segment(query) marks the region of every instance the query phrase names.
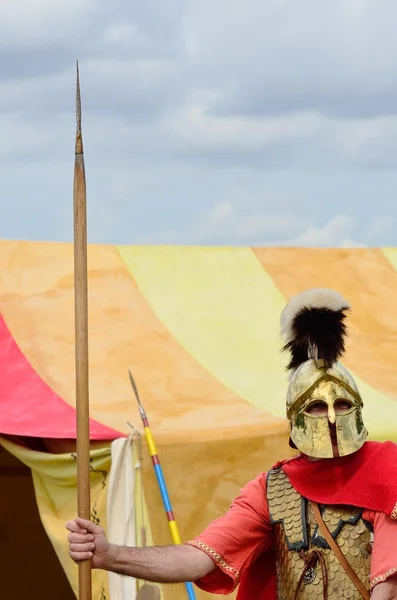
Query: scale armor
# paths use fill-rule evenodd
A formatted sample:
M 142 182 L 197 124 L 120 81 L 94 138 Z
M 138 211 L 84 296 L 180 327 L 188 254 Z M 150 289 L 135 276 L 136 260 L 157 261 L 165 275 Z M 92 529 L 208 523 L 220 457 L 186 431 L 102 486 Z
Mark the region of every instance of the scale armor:
M 274 545 L 276 556 L 277 600 L 292 600 L 305 567 L 302 553 L 306 555 L 315 550 L 322 554 L 328 578 L 327 597 L 331 600 L 343 598 L 363 600 L 360 594 L 318 530 L 317 524 L 307 502 L 292 486 L 287 476 L 280 467 L 270 471 L 267 480 L 267 496 L 271 521 L 274 529 Z M 362 519 L 363 509 L 346 506 L 320 506 L 323 519 L 330 532 L 365 587 L 369 592 L 372 525 Z M 320 562 L 318 559 L 314 566 L 309 569 L 305 575 L 296 600 L 323 599 L 323 576 Z

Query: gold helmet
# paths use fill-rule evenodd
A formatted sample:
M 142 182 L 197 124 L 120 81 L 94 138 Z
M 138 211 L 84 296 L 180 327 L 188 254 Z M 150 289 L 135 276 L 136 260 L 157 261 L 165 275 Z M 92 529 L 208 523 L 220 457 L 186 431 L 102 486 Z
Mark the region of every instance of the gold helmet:
M 333 458 L 332 440 L 329 423 L 335 424 L 337 443 L 340 456 L 348 455 L 358 450 L 364 443 L 368 434 L 362 419 L 362 409 L 363 403 L 357 386 L 351 374 L 339 361 L 345 349 L 346 326 L 344 321 L 350 306 L 339 293 L 326 289 L 310 289 L 292 298 L 283 311 L 281 318 L 281 332 L 284 339 L 284 350 L 288 350 L 291 355 L 289 365 L 290 377 L 286 400 L 287 416 L 291 424 L 290 445 L 298 449 L 306 455 L 319 458 Z M 328 405 L 328 414 L 319 416 L 307 412 L 308 407 L 320 401 Z M 347 401 L 351 406 L 349 410 L 340 414 L 336 413 L 334 405 L 337 400 Z

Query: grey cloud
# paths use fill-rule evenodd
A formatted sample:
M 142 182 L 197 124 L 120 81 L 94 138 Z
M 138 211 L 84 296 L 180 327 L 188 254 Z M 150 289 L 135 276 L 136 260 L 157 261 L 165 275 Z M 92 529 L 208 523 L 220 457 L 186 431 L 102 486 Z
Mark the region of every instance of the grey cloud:
M 314 110 L 327 117 L 364 118 L 395 113 L 397 104 L 397 39 L 391 24 L 397 9 L 391 0 L 379 4 L 353 5 L 337 0 L 331 4 L 312 0 L 303 0 L 298 4 L 253 1 L 248 11 L 243 3 L 220 0 L 215 4 L 206 0 L 172 0 L 160 4 L 154 0 L 116 1 L 111 5 L 104 0 L 91 2 L 72 5 L 72 16 L 61 21 L 55 14 L 50 19 L 32 11 L 32 19 L 37 18 L 37 27 L 27 31 L 23 38 L 6 35 L 7 21 L 0 28 L 0 82 L 67 74 L 77 58 L 84 64 L 104 61 L 103 71 L 87 72 L 85 81 L 92 91 L 92 96 L 87 92 L 90 111 L 97 107 L 98 114 L 108 114 L 108 110 L 128 118 L 140 113 L 157 116 L 167 110 L 174 110 L 199 89 L 212 89 L 216 98 L 207 107 L 208 114 L 220 117 L 239 116 L 253 118 Z M 165 66 L 159 70 L 157 83 L 150 73 L 151 63 L 157 60 Z M 115 71 L 118 60 L 131 66 L 112 75 L 112 60 Z M 134 62 L 147 63 L 148 70 L 135 68 Z M 62 105 L 62 100 L 57 95 L 55 104 Z M 55 32 L 47 32 L 52 25 Z
M 331 118 L 356 119 L 370 118 L 397 114 L 397 82 L 390 90 L 370 90 L 366 89 L 346 90 L 316 90 L 315 85 L 308 89 L 301 91 L 297 90 L 273 91 L 266 81 L 251 81 L 244 85 L 244 81 L 240 80 L 233 90 L 227 92 L 209 108 L 208 113 L 219 117 L 236 116 L 252 118 L 278 116 L 284 114 L 309 111 L 316 111 L 323 116 Z
M 212 169 L 239 167 L 248 167 L 254 170 L 262 170 L 286 168 L 296 165 L 299 155 L 300 144 L 295 141 L 281 142 L 283 141 L 277 141 L 272 143 L 254 147 L 250 147 L 247 144 L 225 143 L 217 147 L 206 146 L 198 144 L 195 148 L 194 144 L 188 145 L 184 148 L 173 149 L 172 152 L 174 158 L 182 162 L 196 162 Z
M 299 131 L 293 132 L 287 137 L 278 139 L 266 139 L 251 141 L 247 135 L 248 139 L 220 140 L 214 143 L 208 142 L 204 139 L 196 140 L 190 138 L 188 143 L 181 141 L 170 150 L 171 155 L 181 162 L 196 162 L 212 169 L 239 167 L 266 171 L 270 170 L 299 169 L 304 168 L 308 169 L 323 168 L 325 164 L 328 169 L 340 169 L 351 160 L 331 135 L 328 139 L 321 130 L 308 136 L 302 136 Z
M 103 0 L 99 0 L 92 6 L 88 0 L 80 6 L 74 5 L 75 19 L 66 20 L 64 26 L 53 16 L 47 18 L 40 13 L 31 15 L 37 20 L 37 27 L 26 31 L 22 41 L 9 35 L 2 35 L 7 24 L 0 25 L 0 112 L 21 112 L 29 119 L 40 120 L 74 110 L 75 61 L 79 58 L 85 111 L 92 116 L 107 117 L 112 116 L 123 120 L 144 122 L 157 119 L 167 110 L 176 110 L 185 97 L 189 79 L 183 56 L 183 45 L 181 19 L 183 4 L 177 0 L 170 0 L 165 7 L 151 0 L 127 2 L 117 0 L 111 5 Z M 47 32 L 52 23 L 55 29 L 53 35 Z
M 37 19 L 37 27 L 28 30 L 22 37 L 7 35 L 7 22 L 0 23 L 0 81 L 7 81 L 35 76 L 36 77 L 59 74 L 74 64 L 77 58 L 83 61 L 99 59 L 119 59 L 123 60 L 146 59 L 174 60 L 183 54 L 183 45 L 181 20 L 183 3 L 176 0 L 169 0 L 166 7 L 151 0 L 126 2 L 122 0 L 114 0 L 111 4 L 103 0 L 98 0 L 94 3 L 83 2 L 80 8 L 75 7 L 75 18 L 53 23 L 38 12 L 32 14 L 32 19 Z M 48 29 L 54 26 L 54 35 L 48 35 Z
M 328 117 L 351 118 L 396 114 L 397 82 L 397 41 L 393 24 L 397 16 L 397 5 L 391 0 L 381 2 L 349 3 L 338 0 L 328 3 L 315 0 L 304 0 L 298 3 L 252 2 L 249 11 L 242 11 L 240 3 L 231 3 L 219 2 L 223 7 L 222 25 L 208 17 L 215 10 L 207 0 L 202 0 L 202 13 L 195 3 L 187 23 L 188 31 L 196 43 L 193 59 L 199 86 L 208 86 L 217 91 L 217 96 L 209 108 L 209 114 L 220 116 L 242 116 L 247 117 L 270 116 L 300 111 L 315 110 Z M 206 40 L 202 45 L 197 40 Z
M 30 48 L 21 48 L 17 47 L 4 49 L 0 47 L 0 83 L 4 83 L 17 82 L 24 79 L 36 79 L 42 77 L 48 77 L 62 72 L 70 67 L 75 62 L 76 58 L 71 45 L 65 41 L 50 41 L 45 44 L 36 43 Z

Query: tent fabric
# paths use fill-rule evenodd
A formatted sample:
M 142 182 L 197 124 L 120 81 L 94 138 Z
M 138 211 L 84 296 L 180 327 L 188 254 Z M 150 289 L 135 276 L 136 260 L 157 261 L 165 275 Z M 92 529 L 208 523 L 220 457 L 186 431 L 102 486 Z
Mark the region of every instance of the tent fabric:
M 50 454 L 43 452 L 37 452 L 13 443 L 4 438 L 0 438 L 0 444 L 23 463 L 31 469 L 38 509 L 45 531 L 51 542 L 73 590 L 78 598 L 78 567 L 69 557 L 68 552 L 66 522 L 77 515 L 77 479 L 76 454 Z M 107 488 L 106 484 L 111 464 L 111 452 L 109 446 L 101 449 L 91 451 L 91 496 L 92 512 L 98 522 L 107 529 L 106 506 Z M 109 594 L 107 573 L 102 571 L 92 571 L 92 582 L 93 598 L 104 600 L 111 600 Z
M 397 306 L 392 302 L 397 284 L 396 249 L 215 248 L 207 247 L 143 247 L 89 246 L 89 269 L 90 405 L 92 419 L 119 434 L 129 435 L 128 421 L 138 426 L 140 418 L 128 379 L 128 368 L 134 374 L 157 438 L 167 440 L 216 439 L 235 435 L 236 427 L 256 434 L 280 428 L 284 415 L 284 401 L 286 386 L 285 357 L 280 356 L 279 317 L 286 300 L 295 293 L 311 286 L 334 287 L 347 297 L 353 307 L 348 323 L 351 334 L 347 347 L 346 364 L 355 377 L 364 397 L 366 417 L 375 440 L 394 437 L 397 414 L 397 374 L 394 368 L 394 343 L 397 333 Z M 20 351 L 34 371 L 56 396 L 74 409 L 74 323 L 73 244 L 14 242 L 2 241 L 0 245 L 0 314 Z M 13 428 L 3 397 L 0 406 L 0 431 Z M 51 435 L 58 436 L 63 424 L 61 418 L 54 414 Z M 21 387 L 13 402 L 26 407 L 26 394 Z M 8 342 L 3 328 L 0 345 L 3 349 Z M 50 404 L 43 400 L 48 412 L 53 410 L 55 395 Z M 13 365 L 6 364 L 8 374 L 13 372 Z
M 182 539 L 189 540 L 226 509 L 243 484 L 281 459 L 291 456 L 284 407 L 287 379 L 285 369 L 287 357 L 280 355 L 279 318 L 286 301 L 294 294 L 313 286 L 331 287 L 344 294 L 353 307 L 347 321 L 350 333 L 344 362 L 354 375 L 364 400 L 364 417 L 371 439 L 397 441 L 397 374 L 394 366 L 397 335 L 397 305 L 393 302 L 397 288 L 397 248 L 340 249 L 112 246 L 90 245 L 88 249 L 89 288 L 90 414 L 94 422 L 116 433 L 109 440 L 131 434 L 130 423 L 140 431 L 141 421 L 128 378 L 128 368 L 132 371 L 151 425 Z M 55 397 L 74 411 L 74 327 L 73 244 L 0 241 L 0 315 L 25 361 L 54 395 L 38 396 L 30 405 L 31 412 L 46 410 L 54 416 L 48 420 L 47 434 L 62 438 L 63 419 L 58 411 Z M 143 487 L 154 544 L 171 544 L 171 540 L 150 458 L 144 445 Z M 6 408 L 6 397 L 0 388 L 0 431 L 28 436 L 22 417 L 28 406 L 26 398 L 32 391 L 1 380 L 13 393 L 14 413 Z M 183 600 L 186 596 L 184 586 L 164 586 L 164 600 Z M 9 375 L 13 372 L 14 357 L 3 352 L 8 338 L 1 333 L 0 347 L 6 360 L 1 369 Z M 197 591 L 197 600 L 206 600 L 214 596 Z M 19 424 L 17 406 L 23 407 Z
M 118 439 L 108 446 L 90 451 L 91 472 L 90 476 L 91 490 L 92 520 L 103 526 L 108 533 L 109 540 L 115 543 L 126 543 L 130 545 L 141 545 L 142 539 L 137 533 L 144 526 L 146 530 L 147 543 L 152 544 L 153 540 L 148 517 L 145 496 L 141 487 L 141 477 L 134 477 L 135 470 L 140 470 L 138 447 L 131 438 Z M 67 531 L 65 527 L 66 522 L 74 518 L 77 513 L 77 487 L 76 454 L 52 454 L 34 451 L 0 437 L 0 444 L 31 469 L 38 508 L 43 525 L 75 594 L 78 598 L 78 568 L 68 555 Z M 92 573 L 92 597 L 102 600 L 133 600 L 136 596 L 136 590 L 143 586 L 143 582 L 94 569 Z M 163 594 L 160 585 L 161 599 Z
M 63 401 L 41 378 L 34 370 L 20 350 L 7 327 L 5 322 L 0 314 L 0 363 L 2 367 L 0 371 L 0 431 L 4 434 L 31 436 L 47 438 L 76 438 L 76 413 L 75 409 Z M 90 419 L 90 439 L 95 440 L 114 439 L 118 432 Z

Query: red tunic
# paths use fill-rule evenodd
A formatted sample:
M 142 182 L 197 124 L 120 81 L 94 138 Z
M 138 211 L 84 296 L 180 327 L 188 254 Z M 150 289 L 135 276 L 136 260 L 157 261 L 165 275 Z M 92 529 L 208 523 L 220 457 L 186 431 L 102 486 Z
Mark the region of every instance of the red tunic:
M 214 521 L 198 536 L 188 543 L 206 552 L 213 559 L 217 569 L 195 583 L 200 588 L 210 593 L 221 594 L 229 594 L 239 585 L 237 600 L 276 600 L 275 558 L 272 548 L 273 539 L 266 494 L 266 474 L 263 473 L 243 488 L 226 513 Z M 365 508 L 363 518 L 371 522 L 374 528 L 374 541 L 371 559 L 371 587 L 397 573 L 397 546 L 394 542 L 397 538 L 397 516 L 395 509 L 397 496 L 391 502 L 392 494 L 386 493 L 380 499 L 376 481 L 381 479 L 381 485 L 387 487 L 378 472 L 374 477 L 373 493 L 366 488 L 365 505 L 343 501 L 343 483 L 350 501 L 357 494 L 344 477 L 337 477 L 332 486 L 328 486 L 334 503 L 351 504 Z M 317 482 L 313 474 L 328 471 L 323 483 L 328 484 L 332 468 L 339 468 L 344 459 L 332 459 L 327 461 L 309 462 L 305 456 L 281 463 L 296 487 L 297 480 L 313 500 L 321 502 L 316 489 L 320 494 L 322 502 L 327 504 L 328 491 L 318 487 L 318 478 L 316 488 L 310 489 L 310 482 Z M 371 478 L 368 471 L 364 482 L 358 479 L 354 482 L 356 486 L 365 485 L 371 489 Z M 397 454 L 397 446 L 392 443 L 392 448 L 386 445 L 386 450 L 389 454 L 388 458 L 395 458 Z M 394 476 L 388 487 L 396 489 L 396 476 Z M 371 449 L 368 445 L 365 451 L 367 458 Z M 380 446 L 376 444 L 372 447 L 376 452 Z M 395 462 L 390 465 L 390 469 L 395 469 Z M 353 468 L 357 469 L 357 463 L 353 461 Z M 291 478 L 291 467 L 294 473 Z

